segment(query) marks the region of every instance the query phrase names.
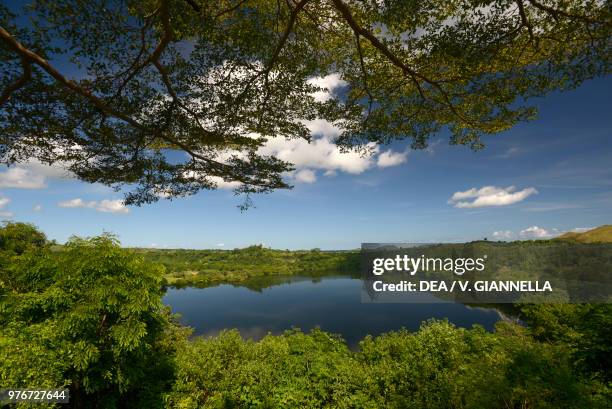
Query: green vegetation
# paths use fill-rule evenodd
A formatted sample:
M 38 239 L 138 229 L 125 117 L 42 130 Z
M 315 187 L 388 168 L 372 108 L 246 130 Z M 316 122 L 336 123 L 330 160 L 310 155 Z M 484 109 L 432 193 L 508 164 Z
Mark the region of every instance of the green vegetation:
M 204 286 L 221 282 L 228 283 L 239 283 L 251 278 L 278 275 L 305 275 L 314 276 L 340 272 L 349 273 L 359 273 L 359 253 L 355 251 L 321 251 L 317 249 L 306 251 L 272 250 L 257 244 L 243 249 L 225 250 L 175 250 L 137 249 L 137 253 L 142 254 L 146 261 L 163 265 L 166 269 L 166 278 L 169 284 L 175 286 L 191 285 L 196 286 Z
M 612 225 L 604 225 L 581 233 L 575 232 L 569 232 L 560 236 L 555 240 L 561 240 L 573 242 L 584 243 L 612 243 Z
M 168 308 L 161 303 L 163 267 L 150 264 L 120 248 L 115 238 L 103 236 L 86 240 L 75 238 L 66 244 L 62 252 L 53 252 L 31 225 L 8 223 L 0 231 L 0 357 L 0 384 L 4 386 L 47 388 L 69 387 L 73 407 L 90 407 L 90 401 L 104 403 L 98 407 L 118 407 L 120 401 L 128 407 L 159 406 L 160 393 L 170 386 L 173 368 L 172 355 L 175 345 L 171 337 L 181 329 L 171 324 Z
M 178 365 L 177 380 L 168 398 L 172 406 L 188 408 L 206 407 L 373 408 L 582 408 L 605 407 L 608 390 L 602 382 L 577 375 L 574 370 L 570 351 L 563 345 L 541 343 L 533 339 L 523 327 L 501 323 L 493 335 L 480 328 L 459 329 L 446 322 L 428 322 L 415 333 L 402 330 L 362 340 L 359 352 L 351 352 L 342 340 L 320 331 L 305 334 L 291 330 L 280 336 L 269 336 L 256 343 L 242 340 L 236 331 L 229 331 L 210 339 L 199 339 L 184 346 L 177 358 Z
M 164 266 L 145 261 L 142 251 L 122 249 L 114 238 L 105 236 L 85 240 L 74 238 L 59 251 L 53 251 L 43 235 L 27 224 L 9 223 L 0 229 L 0 385 L 15 387 L 69 387 L 72 408 L 251 408 L 255 407 L 316 408 L 606 408 L 612 398 L 610 370 L 612 315 L 611 305 L 517 305 L 529 327 L 501 322 L 492 334 L 479 327 L 463 330 L 443 321 L 427 322 L 416 332 L 401 330 L 375 337 L 365 337 L 358 351 L 350 351 L 339 337 L 317 330 L 307 334 L 294 330 L 256 342 L 242 340 L 236 331 L 227 331 L 216 337 L 188 339 L 189 332 L 178 325 L 162 302 Z

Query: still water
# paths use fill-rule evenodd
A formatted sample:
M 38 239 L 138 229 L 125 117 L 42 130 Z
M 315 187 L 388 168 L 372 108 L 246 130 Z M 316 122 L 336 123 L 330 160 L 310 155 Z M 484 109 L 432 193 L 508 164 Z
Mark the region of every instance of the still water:
M 169 288 L 163 301 L 180 315 L 182 324 L 193 327 L 196 335 L 215 335 L 224 329 L 238 328 L 244 338 L 260 339 L 268 333 L 277 334 L 294 327 L 307 331 L 317 327 L 329 332 L 340 334 L 353 349 L 359 342 L 367 334 L 376 335 L 403 327 L 416 331 L 422 322 L 431 318 L 446 319 L 458 326 L 468 328 L 477 323 L 491 331 L 501 315 L 494 309 L 468 307 L 460 303 L 385 304 L 361 303 L 361 279 L 349 277 L 330 277 L 316 278 L 294 277 L 290 278 L 275 278 L 276 282 L 246 282 L 244 286 L 222 285 L 205 288 Z

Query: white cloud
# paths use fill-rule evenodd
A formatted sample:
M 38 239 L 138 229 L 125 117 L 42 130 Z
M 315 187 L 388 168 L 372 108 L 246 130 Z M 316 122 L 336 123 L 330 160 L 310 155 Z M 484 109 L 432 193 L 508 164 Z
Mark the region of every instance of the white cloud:
M 235 181 L 226 182 L 223 178 L 216 176 L 211 176 L 207 178 L 211 180 L 217 185 L 217 188 L 222 189 L 232 190 L 237 188 L 241 186 L 241 182 Z
M 377 162 L 377 166 L 382 168 L 387 167 L 396 166 L 403 163 L 407 160 L 408 151 L 402 152 L 395 152 L 390 149 L 383 152 L 378 156 Z
M 522 239 L 545 239 L 555 237 L 568 232 L 572 232 L 581 233 L 593 229 L 593 227 L 579 227 L 568 230 L 564 230 L 562 231 L 556 228 L 548 229 L 534 225 L 520 231 L 518 234 Z M 493 237 L 499 240 L 507 240 L 515 237 L 515 233 L 509 230 L 503 231 L 496 231 L 493 233 Z
M 294 179 L 298 182 L 304 183 L 308 183 L 310 184 L 315 182 L 316 180 L 316 176 L 315 172 L 309 169 L 303 169 L 298 171 L 293 175 L 293 179 Z
M 38 212 L 42 211 L 42 205 L 38 204 L 34 206 L 33 209 L 34 212 Z
M 556 233 L 534 225 L 520 231 L 519 235 L 524 238 L 536 239 L 547 238 L 552 237 Z
M 514 233 L 512 231 L 508 230 L 504 230 L 500 231 L 494 231 L 492 237 L 498 240 L 508 240 L 514 237 Z
M 232 190 L 240 187 L 242 183 L 238 181 L 225 181 L 222 177 L 216 176 L 207 176 L 206 174 L 195 171 L 188 171 L 183 174 L 184 177 L 198 180 L 199 179 L 205 179 L 215 184 L 217 188 L 221 189 Z M 171 191 L 157 190 L 156 195 L 160 198 L 169 198 L 171 195 Z M 224 160 L 224 158 L 220 158 L 220 160 Z
M 531 195 L 538 193 L 536 189 L 532 187 L 517 191 L 515 187 L 511 186 L 504 188 L 493 186 L 486 186 L 479 189 L 473 188 L 466 191 L 459 191 L 454 193 L 447 203 L 452 205 L 457 208 L 476 208 L 490 206 L 501 206 L 510 205 L 524 200 Z
M 8 212 L 5 208 L 11 201 L 12 200 L 6 197 L 0 197 L 0 217 L 12 217 L 13 213 L 9 211 Z
M 570 232 L 581 233 L 594 229 L 594 227 L 576 227 L 578 228 L 574 228 L 570 230 L 568 231 Z
M 67 201 L 60 202 L 59 201 L 58 206 L 64 208 L 91 208 L 95 207 L 96 201 L 86 202 L 79 198 L 75 198 Z
M 355 175 L 361 174 L 367 170 L 377 167 L 386 167 L 395 166 L 405 162 L 409 151 L 398 152 L 387 150 L 381 153 L 378 145 L 370 143 L 361 151 L 342 151 L 334 142 L 335 138 L 341 134 L 342 130 L 330 122 L 323 120 L 316 120 L 312 121 L 304 121 L 304 125 L 308 128 L 313 136 L 310 142 L 301 138 L 288 139 L 284 137 L 268 137 L 258 150 L 258 155 L 271 156 L 292 164 L 296 170 L 285 175 L 298 182 L 307 183 L 314 183 L 317 179 L 316 175 L 319 170 L 326 176 L 335 176 L 339 171 Z M 223 189 L 233 189 L 240 186 L 240 182 L 226 182 L 217 177 L 207 177 Z M 217 160 L 224 162 L 233 155 L 241 156 L 241 152 L 225 151 L 218 155 Z M 256 134 L 249 134 L 253 139 L 261 138 Z M 194 176 L 187 173 L 187 177 Z
M 352 174 L 360 174 L 374 165 L 373 157 L 378 151 L 378 147 L 370 144 L 368 153 L 364 154 L 355 151 L 343 152 L 333 143 L 332 137 L 337 135 L 337 131 L 325 121 L 316 121 L 305 124 L 313 133 L 320 132 L 325 136 L 313 139 L 310 143 L 303 139 L 288 139 L 281 137 L 269 138 L 265 144 L 259 150 L 260 154 L 274 156 L 282 160 L 293 164 L 298 171 L 302 169 L 320 169 L 326 171 L 340 171 Z
M 127 213 L 130 211 L 121 200 L 113 200 L 91 201 L 84 201 L 80 198 L 77 198 L 70 200 L 57 203 L 59 207 L 66 208 L 88 208 L 93 209 L 100 212 L 109 213 Z
M 336 89 L 347 85 L 346 81 L 342 80 L 340 74 L 334 73 L 335 74 L 330 74 L 324 77 L 315 77 L 308 80 L 309 84 L 323 89 L 312 94 L 315 100 L 319 102 L 325 102 L 333 97 L 333 93 Z
M 97 211 L 109 213 L 128 213 L 130 209 L 126 207 L 122 200 L 101 200 L 95 208 Z
M 310 131 L 313 136 L 322 136 L 328 139 L 333 139 L 341 134 L 342 130 L 341 128 L 328 121 L 324 119 L 314 119 L 316 120 L 303 121 L 303 123 Z M 286 138 L 274 138 L 279 139 L 286 140 Z
M 70 173 L 59 164 L 53 166 L 44 164 L 36 160 L 31 160 L 28 162 L 9 167 L 6 171 L 0 173 L 0 188 L 40 189 L 47 188 L 47 179 L 53 179 L 70 178 Z
M 10 188 L 33 189 L 40 189 L 46 187 L 45 179 L 43 175 L 34 173 L 28 169 L 20 167 L 11 167 L 0 174 L 0 188 Z

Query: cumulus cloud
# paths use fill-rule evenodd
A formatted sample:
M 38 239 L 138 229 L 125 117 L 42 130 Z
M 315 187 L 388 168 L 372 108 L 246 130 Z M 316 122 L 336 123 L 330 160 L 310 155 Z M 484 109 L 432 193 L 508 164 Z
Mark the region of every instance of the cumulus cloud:
M 122 200 L 102 200 L 96 205 L 95 209 L 101 212 L 112 213 L 128 213 L 129 209 L 125 205 Z
M 519 231 L 518 236 L 523 239 L 546 239 L 558 236 L 568 232 L 572 232 L 581 233 L 593 229 L 593 227 L 578 227 L 567 230 L 560 230 L 556 228 L 548 229 L 534 225 Z M 516 237 L 515 233 L 509 230 L 502 230 L 493 232 L 493 238 L 500 240 L 508 240 Z
M 318 169 L 326 171 L 340 171 L 352 174 L 359 174 L 372 167 L 375 163 L 373 157 L 378 151 L 378 147 L 370 145 L 370 154 L 363 155 L 355 151 L 343 152 L 333 143 L 332 138 L 336 131 L 332 129 L 325 129 L 327 125 L 323 125 L 319 122 L 306 124 L 312 132 L 323 129 L 323 137 L 314 138 L 310 143 L 303 139 L 287 139 L 283 137 L 270 138 L 259 150 L 259 154 L 274 156 L 282 160 L 293 164 L 297 170 L 306 169 Z
M 33 189 L 40 189 L 46 187 L 45 178 L 43 175 L 34 173 L 28 169 L 20 167 L 12 167 L 0 173 L 0 188 L 10 188 Z
M 297 183 L 316 183 L 318 170 L 328 177 L 335 176 L 339 171 L 355 175 L 360 174 L 377 166 L 382 167 L 396 166 L 404 162 L 408 152 L 395 152 L 390 149 L 380 154 L 380 148 L 374 143 L 368 144 L 363 152 L 349 151 L 342 151 L 334 142 L 335 138 L 341 133 L 340 129 L 329 122 L 324 120 L 316 120 L 312 121 L 304 121 L 304 125 L 309 129 L 313 137 L 310 142 L 300 138 L 288 139 L 284 137 L 271 137 L 266 139 L 258 150 L 258 154 L 266 156 L 272 156 L 292 164 L 296 170 L 285 175 Z M 235 189 L 241 186 L 240 182 L 226 182 L 221 177 L 207 177 L 221 189 Z M 242 153 L 237 151 L 224 151 L 217 156 L 217 160 L 224 162 L 233 156 L 242 157 Z M 186 177 L 199 177 L 193 171 L 184 173 Z M 158 196 L 161 198 L 169 196 L 163 192 L 159 192 Z M 256 134 L 250 134 L 253 139 L 261 138 Z
M 514 237 L 514 233 L 512 231 L 508 230 L 500 230 L 502 231 L 497 231 L 493 232 L 492 237 L 498 240 L 508 240 Z
M 59 202 L 57 206 L 64 208 L 88 208 L 93 209 L 100 212 L 109 213 L 128 213 L 130 209 L 126 207 L 122 200 L 113 200 L 91 201 L 84 201 L 79 198 L 75 198 L 67 201 Z
M 531 239 L 539 239 L 552 237 L 555 233 L 535 225 L 520 231 L 519 235 L 524 238 Z
M 378 157 L 377 162 L 377 166 L 382 168 L 400 165 L 400 164 L 405 163 L 407 159 L 408 151 L 402 152 L 395 152 L 389 149 L 389 150 L 382 152 Z
M 64 169 L 61 165 L 46 165 L 36 160 L 32 160 L 28 162 L 9 167 L 6 171 L 0 172 L 0 188 L 38 189 L 47 188 L 47 179 L 58 179 L 70 177 L 70 173 Z
M 0 197 L 0 217 L 12 217 L 13 213 L 5 209 L 5 208 L 11 201 L 12 200 L 6 197 Z
M 479 189 L 474 188 L 464 191 L 459 191 L 454 193 L 447 203 L 452 205 L 457 208 L 475 208 L 491 206 L 504 206 L 513 204 L 524 200 L 534 194 L 538 193 L 536 189 L 532 187 L 517 191 L 513 185 L 505 188 L 493 186 L 486 186 Z
M 315 77 L 308 80 L 308 84 L 321 88 L 321 90 L 314 93 L 312 95 L 316 101 L 321 102 L 325 102 L 333 97 L 333 92 L 338 88 L 343 87 L 347 85 L 346 81 L 342 80 L 340 74 L 334 73 L 335 74 L 330 74 L 324 77 Z
M 297 181 L 297 182 L 306 183 L 314 183 L 316 180 L 316 176 L 315 172 L 309 169 L 303 169 L 298 171 L 293 175 L 293 179 Z

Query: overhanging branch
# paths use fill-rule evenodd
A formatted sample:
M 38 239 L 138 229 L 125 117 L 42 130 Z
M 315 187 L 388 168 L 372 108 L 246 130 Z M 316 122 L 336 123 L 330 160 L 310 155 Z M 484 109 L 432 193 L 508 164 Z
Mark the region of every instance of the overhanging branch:
M 13 92 L 17 91 L 17 90 L 26 85 L 26 83 L 31 79 L 32 69 L 30 61 L 25 58 L 22 58 L 21 61 L 23 71 L 22 76 L 8 86 L 3 92 L 0 96 L 0 107 L 9 100 Z

